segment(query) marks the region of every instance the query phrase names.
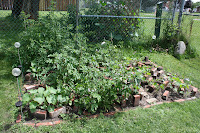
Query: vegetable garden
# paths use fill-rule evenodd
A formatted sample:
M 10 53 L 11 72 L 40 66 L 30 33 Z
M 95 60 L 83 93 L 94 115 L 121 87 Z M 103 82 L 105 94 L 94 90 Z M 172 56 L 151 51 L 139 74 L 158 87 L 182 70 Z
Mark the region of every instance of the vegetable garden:
M 86 26 L 86 22 L 92 22 L 90 18 L 84 18 L 80 24 L 79 31 L 85 29 L 85 34 L 81 32 L 77 33 L 77 31 L 73 14 L 60 12 L 50 11 L 45 16 L 41 17 L 36 21 L 27 19 L 24 17 L 23 21 L 19 20 L 18 26 L 24 30 L 18 35 L 21 46 L 19 50 L 22 62 L 22 70 L 24 75 L 24 79 L 22 78 L 23 91 L 19 96 L 22 103 L 22 110 L 15 110 L 16 117 L 18 115 L 17 123 L 22 122 L 26 124 L 32 121 L 37 126 L 38 120 L 46 120 L 50 121 L 58 118 L 65 120 L 70 117 L 71 121 L 81 119 L 84 121 L 85 116 L 92 118 L 103 115 L 109 116 L 114 114 L 119 111 L 138 106 L 146 108 L 157 103 L 172 102 L 181 99 L 194 99 L 199 97 L 198 89 L 195 86 L 199 87 L 196 80 L 194 84 L 188 79 L 166 70 L 166 65 L 162 62 L 153 62 L 158 58 L 151 55 L 157 54 L 161 57 L 167 55 L 172 55 L 181 60 L 188 59 L 195 59 L 199 56 L 187 40 L 187 36 L 181 33 L 177 34 L 178 28 L 169 21 L 165 23 L 166 28 L 163 30 L 163 34 L 161 38 L 153 38 L 141 40 L 142 35 L 140 31 L 139 20 L 133 19 L 136 24 L 132 27 L 139 26 L 134 30 L 134 34 L 127 32 L 131 30 L 130 25 L 124 27 L 120 25 L 118 29 L 128 29 L 123 33 L 123 37 L 119 37 L 118 33 L 108 35 L 106 25 L 106 21 L 111 21 L 116 22 L 114 27 L 116 28 L 117 24 L 123 22 L 124 24 L 128 23 L 125 19 L 121 20 L 115 19 L 99 19 L 103 23 L 90 23 Z M 179 40 L 185 41 L 187 46 L 185 54 L 180 56 L 173 53 Z M 3 55 L 10 57 L 15 58 L 16 54 L 13 48 L 9 48 Z M 94 30 L 87 31 L 88 26 L 95 26 Z M 16 67 L 20 62 L 14 61 L 13 67 Z M 102 27 L 103 24 L 105 27 L 98 31 L 97 27 Z M 118 38 L 126 38 L 126 42 Z M 9 47 L 4 44 L 3 49 Z M 8 16 L 4 21 L 11 19 Z M 96 41 L 103 40 L 100 43 Z M 3 30 L 6 29 L 7 24 Z M 136 36 L 138 33 L 140 37 Z

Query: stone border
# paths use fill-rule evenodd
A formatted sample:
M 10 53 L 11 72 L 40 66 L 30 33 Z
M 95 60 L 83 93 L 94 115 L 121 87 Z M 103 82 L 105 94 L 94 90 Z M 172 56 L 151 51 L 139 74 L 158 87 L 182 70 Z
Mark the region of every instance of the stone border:
M 157 102 L 157 103 L 149 105 L 144 106 L 143 108 L 149 108 L 153 106 L 158 105 L 165 103 L 171 103 L 176 102 L 181 103 L 179 102 L 189 101 L 197 99 L 196 97 L 192 97 L 190 98 L 184 99 L 180 99 L 172 101 L 171 101 Z
M 62 123 L 63 121 L 59 119 L 52 119 L 48 120 L 44 120 L 43 122 L 24 122 L 23 125 L 28 126 L 36 127 L 43 126 L 52 126 Z M 192 97 L 190 98 L 184 99 L 180 99 L 172 101 L 158 102 L 154 104 L 148 105 L 147 105 L 143 107 L 144 109 L 152 107 L 156 105 L 159 105 L 165 103 L 171 103 L 175 102 L 179 103 L 182 102 L 189 101 L 197 99 L 196 97 Z M 104 116 L 108 116 L 106 117 L 112 116 L 119 112 L 119 113 L 122 112 L 126 112 L 131 109 L 126 109 L 128 110 L 120 111 L 122 110 L 110 112 L 106 113 L 104 113 Z M 98 114 L 94 115 L 87 116 L 85 117 L 92 118 L 96 118 L 100 116 L 100 114 Z M 18 115 L 16 122 L 16 123 L 20 123 L 21 121 L 21 115 Z M 133 108 L 136 109 L 136 107 Z M 80 119 L 82 118 L 77 118 Z
M 58 119 L 51 119 L 47 120 L 44 120 L 39 122 L 35 122 L 27 121 L 22 123 L 23 125 L 28 126 L 36 127 L 43 126 L 52 126 L 62 123 L 62 120 Z M 21 117 L 21 115 L 18 115 L 16 122 L 17 123 L 21 123 L 22 122 Z

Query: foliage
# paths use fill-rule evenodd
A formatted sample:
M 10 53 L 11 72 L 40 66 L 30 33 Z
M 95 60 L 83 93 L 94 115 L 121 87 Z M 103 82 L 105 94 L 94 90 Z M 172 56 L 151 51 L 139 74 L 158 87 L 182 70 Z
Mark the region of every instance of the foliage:
M 26 68 L 30 67 L 32 73 L 35 78 L 42 81 L 42 83 L 50 86 L 54 88 L 55 92 L 48 95 L 46 92 L 50 90 L 47 86 L 45 90 L 41 88 L 37 91 L 30 92 L 30 95 L 26 94 L 24 96 L 24 104 L 29 106 L 32 112 L 38 108 L 46 109 L 49 111 L 53 110 L 56 106 L 66 105 L 78 107 L 81 114 L 85 110 L 94 113 L 100 110 L 104 112 L 113 108 L 114 103 L 120 104 L 122 100 L 124 100 L 137 93 L 137 91 L 140 87 L 141 81 L 145 80 L 143 74 L 148 72 L 148 68 L 144 67 L 140 68 L 136 67 L 127 70 L 127 66 L 133 66 L 133 59 L 129 58 L 124 58 L 118 48 L 109 41 L 102 42 L 100 45 L 86 45 L 86 38 L 81 34 L 74 35 L 73 31 L 69 32 L 73 28 L 69 25 L 66 30 L 63 25 L 70 20 L 64 20 L 65 17 L 56 16 L 52 11 L 46 18 L 43 18 L 37 22 L 33 22 L 24 33 L 22 37 L 22 43 L 25 44 L 22 49 L 23 53 L 23 59 L 27 61 Z M 67 101 L 61 101 L 64 97 Z
M 66 97 L 66 92 L 63 91 L 59 89 L 55 89 L 52 87 L 46 86 L 46 89 L 42 87 L 37 88 L 39 89 L 33 90 L 29 90 L 27 94 L 26 92 L 23 96 L 23 102 L 24 106 L 29 105 L 30 110 L 32 113 L 36 111 L 36 109 L 40 109 L 47 110 L 50 112 L 54 111 L 55 106 L 56 107 L 59 107 L 65 104 L 67 105 L 69 101 L 69 99 L 70 98 Z
M 177 26 L 177 25 L 170 23 L 172 22 L 168 20 L 164 22 L 163 27 L 166 27 L 163 30 L 163 37 L 158 38 L 160 39 L 154 40 L 152 42 L 152 46 L 153 46 L 155 50 L 167 52 L 172 55 L 179 59 L 182 58 L 187 58 L 185 59 L 192 58 L 196 57 L 196 52 L 190 45 L 189 39 L 182 31 L 182 29 L 179 29 Z M 184 54 L 182 55 L 177 55 L 175 51 L 177 47 L 177 43 L 180 41 L 181 41 L 185 42 L 186 46 L 186 50 Z
M 199 5 L 200 7 L 200 2 L 195 2 L 197 3 L 192 3 L 192 9 L 197 8 Z
M 99 47 L 91 46 L 87 46 L 85 37 L 81 34 L 77 34 L 74 36 L 72 32 L 69 32 L 72 28 L 69 24 L 66 30 L 63 25 L 69 20 L 64 21 L 65 17 L 58 18 L 52 11 L 46 18 L 42 18 L 41 20 L 30 23 L 26 30 L 22 35 L 22 47 L 21 49 L 23 61 L 28 63 L 24 65 L 28 70 L 29 66 L 33 75 L 38 80 L 42 80 L 42 83 L 63 91 L 64 91 L 63 95 L 69 99 L 69 105 L 78 106 L 82 111 L 87 110 L 93 113 L 100 109 L 104 111 L 108 110 L 112 107 L 114 102 L 120 103 L 122 99 L 126 98 L 131 94 L 136 93 L 132 91 L 138 88 L 141 76 L 137 77 L 140 72 L 136 75 L 134 83 L 132 87 L 126 82 L 133 77 L 131 71 L 126 71 L 127 60 L 123 59 L 119 50 L 109 42 L 103 42 Z M 53 103 L 48 102 L 47 95 L 43 94 L 43 90 L 39 92 L 30 92 L 32 100 L 29 98 L 25 98 L 25 104 L 29 104 L 29 106 L 33 111 L 38 107 L 50 110 L 57 104 L 57 102 Z M 53 96 L 55 99 L 61 92 L 56 92 Z M 28 93 L 24 96 L 28 97 Z
M 101 40 L 105 39 L 109 40 L 112 39 L 115 41 L 119 41 L 123 40 L 127 41 L 135 37 L 135 34 L 138 34 L 137 31 L 139 27 L 140 20 L 135 18 L 136 19 L 126 18 L 112 18 L 92 17 L 82 17 L 80 23 L 81 21 L 82 30 L 84 34 L 88 37 L 89 41 L 94 41 L 92 42 L 99 41 L 103 41 Z M 101 15 L 122 16 L 138 16 L 138 9 L 140 9 L 136 6 L 130 6 L 133 4 L 123 0 L 120 0 L 116 1 L 110 1 L 104 2 L 106 1 L 100 1 L 100 3 L 93 3 L 85 13 L 87 15 Z
M 73 101 L 73 106 L 78 106 L 80 109 L 80 111 L 87 110 L 93 113 L 99 110 L 105 111 L 111 109 L 114 102 L 120 103 L 122 99 L 126 98 L 131 94 L 135 94 L 134 88 L 139 90 L 140 83 L 143 76 L 141 72 L 137 70 L 135 75 L 133 75 L 131 70 L 126 70 L 127 61 L 119 58 L 120 52 L 113 46 L 108 44 L 110 43 L 108 42 L 97 49 L 83 47 L 81 44 L 85 43 L 79 41 L 77 45 L 67 45 L 62 49 L 61 53 L 56 53 L 49 55 L 46 61 L 47 65 L 53 67 L 47 67 L 42 70 L 42 72 L 35 72 L 39 79 L 44 79 L 45 76 L 45 83 L 55 87 L 65 90 L 69 92 L 67 96 Z M 131 85 L 126 83 L 131 79 L 135 79 Z M 45 75 L 40 74 L 50 71 L 50 70 L 54 71 Z M 120 100 L 118 96 L 122 96 Z M 39 65 L 38 68 L 42 68 Z M 71 107 L 72 103 L 69 103 Z
M 41 18 L 37 21 L 30 21 L 26 30 L 21 35 L 20 34 L 22 47 L 20 49 L 22 59 L 24 62 L 24 67 L 26 71 L 31 64 L 31 62 L 35 63 L 39 66 L 40 65 L 44 67 L 48 67 L 45 64 L 46 58 L 47 60 L 48 55 L 53 53 L 58 52 L 62 49 L 64 44 L 67 44 L 73 41 L 72 39 L 73 35 L 69 30 L 73 27 L 70 25 L 66 25 L 66 22 L 67 16 L 58 17 L 54 12 L 50 12 L 46 17 Z

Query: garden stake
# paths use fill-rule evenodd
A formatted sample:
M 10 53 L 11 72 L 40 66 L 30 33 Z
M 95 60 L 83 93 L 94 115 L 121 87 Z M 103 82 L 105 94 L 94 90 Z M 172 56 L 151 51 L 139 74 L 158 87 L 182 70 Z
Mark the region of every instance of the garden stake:
M 22 71 L 18 68 L 14 68 L 12 71 L 13 77 L 14 75 L 17 79 L 18 89 L 18 96 L 19 100 L 16 104 L 15 103 L 16 107 L 20 107 L 21 109 L 21 114 L 23 120 L 22 104 L 22 100 L 21 102 L 22 98 L 22 93 L 20 88 L 20 84 L 18 78 L 20 76 L 21 72 Z M 20 98 L 21 96 L 21 100 Z
M 14 46 L 18 49 L 18 56 L 20 64 L 18 67 L 21 68 L 22 72 L 22 81 L 23 79 L 23 69 L 21 60 L 20 56 L 19 49 L 21 45 L 19 42 L 15 42 Z

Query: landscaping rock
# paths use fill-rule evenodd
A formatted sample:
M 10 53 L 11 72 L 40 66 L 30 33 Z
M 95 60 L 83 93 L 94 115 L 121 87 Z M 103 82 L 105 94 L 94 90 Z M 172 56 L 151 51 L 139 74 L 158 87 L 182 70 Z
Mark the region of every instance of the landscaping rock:
M 31 73 L 27 73 L 25 76 L 24 82 L 25 81 L 26 82 L 31 83 L 32 81 Z
M 148 96 L 147 92 L 141 92 L 140 95 L 141 93 L 142 97 L 144 97 L 148 99 L 149 99 L 149 94 Z
M 24 123 L 23 124 L 23 125 L 28 126 L 35 127 L 35 123 L 30 122 L 26 122 Z
M 162 70 L 158 71 L 158 72 L 157 76 L 160 77 L 165 73 L 163 72 L 165 71 Z
M 168 100 L 168 99 L 170 92 L 166 90 L 163 94 L 162 99 L 164 100 Z
M 158 101 L 157 100 L 156 98 L 150 98 L 152 99 L 147 99 L 146 101 L 148 104 L 152 104 Z
M 146 62 L 150 61 L 148 60 L 150 59 L 146 56 L 144 60 Z
M 158 75 L 158 72 L 157 71 L 153 71 L 151 72 L 153 79 L 156 79 Z
M 178 54 L 184 54 L 186 49 L 186 46 L 184 42 L 183 41 L 179 41 L 177 45 L 177 47 L 175 53 Z
M 151 66 L 152 65 L 150 61 L 143 63 L 147 66 Z
M 163 83 L 165 86 L 166 88 L 169 83 L 168 79 L 167 81 L 164 81 Z
M 139 89 L 139 93 L 144 92 L 144 90 L 145 89 L 141 88 Z
M 62 107 L 56 109 L 55 108 L 53 112 L 49 112 L 49 117 L 52 118 L 57 118 L 59 115 L 63 113 L 64 115 L 66 112 L 66 108 L 64 106 Z
M 36 118 L 41 120 L 45 120 L 47 116 L 47 111 L 43 110 L 37 109 L 35 113 L 32 114 L 36 117 Z
M 43 122 L 39 123 L 36 123 L 35 125 L 36 127 L 43 126 L 53 126 L 54 125 L 53 122 Z
M 137 65 L 138 67 L 142 67 L 144 64 L 140 62 L 138 62 Z
M 39 84 L 34 84 L 36 85 L 25 85 L 23 86 L 26 92 L 29 90 L 36 89 L 39 87 Z
M 152 93 L 155 89 L 156 87 L 153 85 L 146 87 L 148 88 L 148 92 Z
M 17 116 L 16 123 L 20 123 L 22 119 L 21 114 L 20 114 Z
M 148 80 L 148 81 L 152 81 L 153 79 L 153 77 L 149 77 Z
M 156 69 L 159 71 L 163 70 L 163 67 L 160 66 Z
M 121 102 L 121 105 L 123 108 L 126 107 L 126 100 L 124 98 Z
M 134 107 L 139 106 L 140 96 L 141 95 L 134 95 Z
M 190 89 L 192 90 L 191 95 L 191 96 L 195 96 L 198 91 L 198 88 L 197 88 L 193 86 L 189 86 Z

